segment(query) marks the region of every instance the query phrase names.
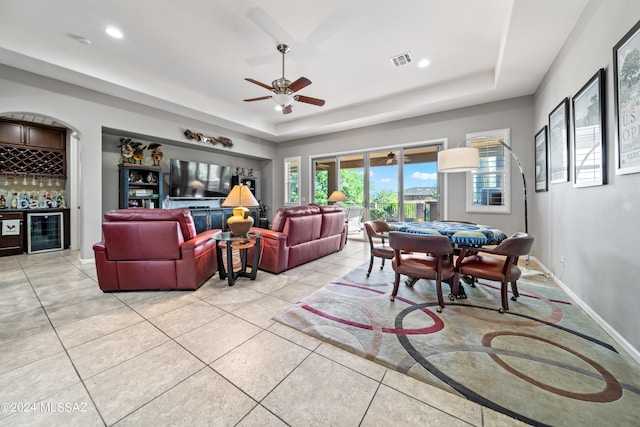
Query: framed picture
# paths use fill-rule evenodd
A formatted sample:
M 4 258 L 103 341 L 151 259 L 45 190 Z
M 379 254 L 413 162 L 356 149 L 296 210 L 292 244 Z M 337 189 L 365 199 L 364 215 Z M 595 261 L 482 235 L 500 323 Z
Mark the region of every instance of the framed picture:
M 578 92 L 572 99 L 573 150 L 574 180 L 574 187 L 584 187 L 602 185 L 606 183 L 606 156 L 605 83 L 605 69 L 600 69 Z
M 547 126 L 544 126 L 535 136 L 535 192 L 541 192 L 548 191 L 548 158 L 547 154 L 548 150 L 547 145 Z
M 561 183 L 569 181 L 569 137 L 568 133 L 569 115 L 569 102 L 567 97 L 549 114 L 549 157 L 550 183 Z
M 613 47 L 614 83 L 615 114 L 616 132 L 616 150 L 617 164 L 616 175 L 640 172 L 640 104 L 638 100 L 640 93 L 640 80 L 638 76 L 640 72 L 640 21 Z

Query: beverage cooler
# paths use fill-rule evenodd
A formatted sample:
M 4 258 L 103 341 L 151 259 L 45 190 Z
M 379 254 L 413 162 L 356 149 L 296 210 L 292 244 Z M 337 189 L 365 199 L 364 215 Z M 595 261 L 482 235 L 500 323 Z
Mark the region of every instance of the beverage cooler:
M 64 248 L 64 221 L 62 212 L 44 212 L 42 213 L 27 213 L 27 250 L 28 254 L 61 250 Z

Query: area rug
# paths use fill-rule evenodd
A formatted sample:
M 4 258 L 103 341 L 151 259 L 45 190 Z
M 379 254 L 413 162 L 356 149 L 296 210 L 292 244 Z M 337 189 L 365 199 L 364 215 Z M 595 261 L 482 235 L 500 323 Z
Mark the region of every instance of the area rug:
M 374 266 L 374 272 L 366 279 L 366 264 L 335 280 L 276 317 L 277 321 L 366 358 L 532 425 L 574 426 L 637 425 L 640 402 L 640 367 L 577 305 L 552 281 L 539 272 L 527 270 L 519 282 L 520 296 L 516 302 L 510 301 L 510 310 L 500 315 L 500 290 L 498 282 L 481 281 L 474 287 L 465 284 L 467 299 L 448 301 L 443 313 L 438 313 L 434 281 L 419 280 L 412 288 L 402 283 L 394 303 L 389 300 L 394 278 L 392 269 L 380 270 Z M 443 290 L 447 294 L 450 288 L 444 283 Z

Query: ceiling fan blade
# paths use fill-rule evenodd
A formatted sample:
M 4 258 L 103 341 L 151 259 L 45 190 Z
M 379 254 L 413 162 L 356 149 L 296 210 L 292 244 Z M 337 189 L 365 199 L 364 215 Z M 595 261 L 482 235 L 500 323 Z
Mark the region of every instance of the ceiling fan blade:
M 287 105 L 282 108 L 283 114 L 288 114 L 292 112 L 292 105 Z
M 320 99 L 301 95 L 295 95 L 294 98 L 297 101 L 301 102 L 315 105 L 319 106 L 323 106 L 325 104 L 325 100 Z
M 246 16 L 251 21 L 259 28 L 272 38 L 274 42 L 281 43 L 284 41 L 289 40 L 293 41 L 294 37 L 289 34 L 273 17 L 265 12 L 265 10 L 259 7 L 253 7 L 247 11 Z
M 269 96 L 265 96 L 261 97 L 247 99 L 244 99 L 245 102 L 249 102 L 263 100 L 270 99 L 273 97 Z
M 288 88 L 293 92 L 296 92 L 311 84 L 312 82 L 308 79 L 305 77 L 300 77 L 300 78 L 293 82 L 289 84 Z
M 253 79 L 249 78 L 245 78 L 245 80 L 260 86 L 266 89 L 273 91 L 274 89 L 272 86 L 268 85 Z

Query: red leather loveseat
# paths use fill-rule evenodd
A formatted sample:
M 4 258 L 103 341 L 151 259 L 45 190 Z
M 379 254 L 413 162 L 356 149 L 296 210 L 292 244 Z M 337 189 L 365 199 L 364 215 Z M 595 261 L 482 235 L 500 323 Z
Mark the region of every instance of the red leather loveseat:
M 271 230 L 252 228 L 253 231 L 262 233 L 259 268 L 274 273 L 278 273 L 343 249 L 347 238 L 347 227 L 345 223 L 345 213 L 339 205 L 322 206 L 318 205 L 309 205 L 281 208 L 275 212 Z
M 104 216 L 105 221 L 102 225 L 104 240 L 93 245 L 99 286 L 104 291 L 171 289 L 195 290 L 217 271 L 217 263 L 215 243 L 210 237 L 221 230 L 208 230 L 197 235 L 190 211 L 185 210 L 137 209 L 124 209 L 107 212 Z

